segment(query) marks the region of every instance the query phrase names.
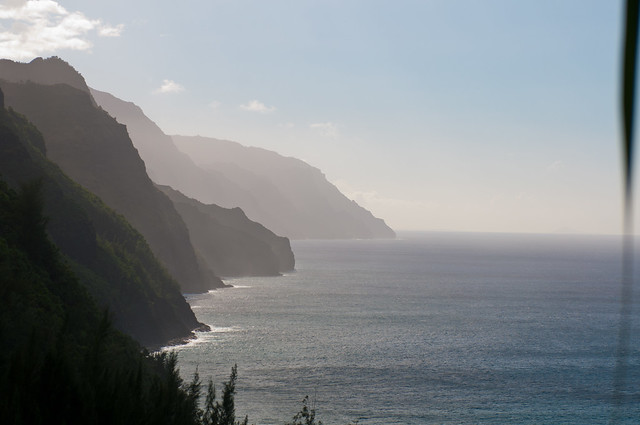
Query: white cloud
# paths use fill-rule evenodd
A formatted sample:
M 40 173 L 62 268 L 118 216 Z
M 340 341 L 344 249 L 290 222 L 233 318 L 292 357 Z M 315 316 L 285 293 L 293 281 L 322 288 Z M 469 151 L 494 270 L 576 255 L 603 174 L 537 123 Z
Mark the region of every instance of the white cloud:
M 339 134 L 337 126 L 331 122 L 327 122 L 323 123 L 314 123 L 310 125 L 310 128 L 319 131 L 323 135 L 327 137 L 334 138 L 338 137 Z
M 179 93 L 184 91 L 184 87 L 181 85 L 171 80 L 165 79 L 164 78 L 162 86 L 157 89 L 153 92 L 160 94 L 175 93 Z
M 101 19 L 90 19 L 81 12 L 70 12 L 53 0 L 10 1 L 0 6 L 0 57 L 16 60 L 27 60 L 66 49 L 75 50 L 91 50 L 92 44 L 88 39 L 89 35 L 93 32 L 100 36 L 111 37 L 118 37 L 125 27 L 121 24 L 114 27 L 102 23 Z
M 240 106 L 240 109 L 247 111 L 260 113 L 265 114 L 274 112 L 277 109 L 273 106 L 267 106 L 263 103 L 257 100 L 252 100 Z
M 116 26 L 115 27 L 107 25 L 101 25 L 98 32 L 100 36 L 107 37 L 119 37 L 124 29 L 124 24 L 120 24 Z
M 278 127 L 282 128 L 289 129 L 293 128 L 295 126 L 294 123 L 288 122 L 286 123 L 284 123 L 278 124 Z
M 209 103 L 209 107 L 212 109 L 217 109 L 223 104 L 219 101 L 215 100 Z

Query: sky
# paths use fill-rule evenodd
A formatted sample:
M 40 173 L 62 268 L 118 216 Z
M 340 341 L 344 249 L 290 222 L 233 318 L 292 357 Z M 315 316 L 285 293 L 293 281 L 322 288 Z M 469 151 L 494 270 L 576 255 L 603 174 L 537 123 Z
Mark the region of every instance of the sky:
M 59 56 L 77 69 L 91 86 L 137 104 L 168 134 L 209 136 L 261 147 L 303 160 L 319 169 L 344 193 L 398 230 L 617 234 L 622 230 L 619 100 L 623 2 L 610 0 L 419 0 L 188 0 L 181 2 L 158 0 L 92 0 L 24 1 L 0 0 L 0 56 L 25 62 L 37 57 Z

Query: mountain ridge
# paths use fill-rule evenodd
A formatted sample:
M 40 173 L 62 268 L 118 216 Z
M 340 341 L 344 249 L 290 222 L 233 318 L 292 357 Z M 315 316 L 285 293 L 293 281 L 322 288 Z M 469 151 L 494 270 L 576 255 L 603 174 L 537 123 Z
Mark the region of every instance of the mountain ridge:
M 393 238 L 396 234 L 384 222 L 345 196 L 327 180 L 322 171 L 294 157 L 286 157 L 266 149 L 243 146 L 236 142 L 200 137 L 168 136 L 134 103 L 122 100 L 108 93 L 91 88 L 91 93 L 98 104 L 121 123 L 126 124 L 132 140 L 146 164 L 150 174 L 156 183 L 170 186 L 188 196 L 206 204 L 214 204 L 227 208 L 240 207 L 251 220 L 259 222 L 277 234 L 295 239 L 320 238 Z M 194 155 L 184 139 L 194 140 L 215 146 L 215 151 Z M 206 162 L 205 158 L 214 158 L 221 153 L 229 154 L 229 150 L 234 152 L 223 161 Z M 290 187 L 297 181 L 306 181 L 306 186 L 295 188 Z M 277 171 L 284 166 L 289 172 L 281 177 Z M 261 157 L 257 160 L 247 162 L 247 155 Z
M 186 153 L 203 169 L 216 169 L 226 175 L 228 179 L 238 182 L 243 181 L 245 189 L 258 194 L 263 208 L 274 215 L 284 217 L 293 239 L 321 238 L 334 239 L 347 238 L 395 238 L 395 232 L 385 224 L 384 220 L 374 217 L 372 213 L 343 195 L 336 186 L 329 182 L 321 170 L 297 158 L 284 156 L 262 148 L 250 147 L 231 141 L 199 136 L 183 136 L 176 135 L 171 136 L 179 150 Z M 292 213 L 280 212 L 277 206 L 270 202 L 271 194 L 262 189 L 250 190 L 249 187 L 263 187 L 267 185 L 276 189 L 291 205 Z M 275 222 L 272 227 L 277 228 Z
M 177 283 L 157 261 L 140 234 L 98 198 L 67 177 L 58 166 L 49 161 L 33 141 L 43 138 L 41 133 L 22 116 L 14 111 L 2 109 L 0 113 L 0 177 L 11 187 L 17 189 L 26 184 L 37 181 L 42 186 L 44 209 L 47 218 L 47 232 L 67 259 L 79 280 L 102 307 L 109 307 L 116 327 L 148 347 L 156 347 L 172 340 L 188 337 L 193 330 L 202 327 L 181 294 Z
M 186 226 L 168 198 L 154 187 L 146 172 L 146 167 L 130 140 L 126 127 L 119 123 L 100 108 L 96 107 L 90 92 L 72 87 L 67 84 L 38 84 L 32 80 L 25 82 L 9 82 L 0 72 L 0 86 L 3 90 L 6 104 L 27 116 L 43 132 L 48 157 L 61 166 L 69 176 L 99 196 L 110 206 L 125 216 L 146 238 L 155 254 L 178 280 L 185 292 L 201 292 L 225 285 L 198 260 L 191 244 Z M 42 61 L 33 61 L 29 64 L 51 63 L 55 67 L 67 67 L 66 73 L 81 76 L 65 62 L 56 58 Z

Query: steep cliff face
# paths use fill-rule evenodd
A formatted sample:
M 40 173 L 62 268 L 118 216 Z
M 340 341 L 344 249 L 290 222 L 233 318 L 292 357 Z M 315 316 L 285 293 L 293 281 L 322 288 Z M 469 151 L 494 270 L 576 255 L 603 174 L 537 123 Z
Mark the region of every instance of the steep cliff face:
M 237 143 L 197 137 L 192 138 L 176 136 L 170 138 L 135 105 L 116 98 L 110 94 L 91 89 L 96 102 L 121 122 L 127 125 L 133 142 L 139 150 L 155 183 L 170 186 L 189 196 L 207 204 L 215 204 L 228 208 L 241 207 L 250 219 L 261 223 L 277 234 L 295 238 L 392 238 L 396 235 L 382 220 L 374 217 L 371 213 L 345 197 L 336 187 L 329 183 L 320 171 L 297 159 L 283 157 L 274 152 L 262 149 L 245 147 Z
M 247 147 L 235 142 L 196 136 L 173 136 L 174 142 L 178 148 L 189 155 L 196 164 L 205 169 L 215 169 L 254 195 L 257 203 L 268 214 L 264 216 L 251 205 L 240 205 L 250 218 L 260 221 L 273 230 L 294 238 L 393 238 L 396 234 L 381 219 L 374 217 L 371 213 L 343 195 L 334 185 L 329 182 L 321 171 L 296 158 L 282 156 L 274 152 L 259 148 Z M 191 195 L 199 199 L 207 194 L 199 193 Z
M 295 261 L 288 238 L 278 236 L 260 224 L 249 220 L 240 208 L 227 209 L 213 204 L 206 205 L 196 200 L 189 198 L 167 186 L 158 187 L 171 199 L 184 220 L 190 232 L 192 243 L 205 262 L 220 276 L 277 275 L 294 269 Z
M 117 122 L 103 110 L 94 106 L 93 100 L 88 91 L 78 89 L 65 84 L 42 85 L 31 82 L 12 83 L 5 80 L 0 72 L 0 87 L 4 91 L 6 105 L 27 116 L 43 133 L 48 157 L 59 165 L 67 175 L 97 195 L 108 205 L 126 217 L 144 236 L 155 254 L 179 282 L 184 292 L 200 292 L 224 285 L 219 279 L 198 261 L 190 240 L 186 226 L 168 198 L 155 188 L 146 171 L 145 166 L 133 145 L 125 127 Z M 72 68 L 68 67 L 66 72 L 77 74 Z M 54 66 L 59 66 L 59 61 L 53 61 Z
M 184 338 L 201 325 L 182 296 L 178 284 L 155 258 L 142 236 L 127 223 L 124 218 L 109 208 L 98 198 L 67 177 L 58 166 L 47 160 L 38 146 L 42 144 L 42 136 L 34 126 L 16 112 L 0 109 L 0 177 L 15 189 L 26 183 L 41 182 L 48 233 L 70 263 L 80 283 L 98 302 L 103 307 L 108 307 L 117 328 L 149 347 L 155 347 L 176 338 Z M 74 309 L 83 309 L 81 305 L 73 305 Z

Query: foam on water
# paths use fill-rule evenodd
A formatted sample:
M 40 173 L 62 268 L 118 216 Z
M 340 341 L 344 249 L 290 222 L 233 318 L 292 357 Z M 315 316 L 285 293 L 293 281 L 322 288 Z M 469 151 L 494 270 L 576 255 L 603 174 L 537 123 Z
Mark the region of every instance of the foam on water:
M 221 335 L 240 331 L 240 328 L 236 327 L 220 327 L 210 326 L 210 330 L 206 331 L 194 331 L 195 337 L 183 344 L 166 346 L 161 348 L 160 351 L 174 351 L 178 352 L 182 350 L 190 350 L 200 345 L 207 345 L 209 346 L 214 345 L 224 340 Z M 199 309 L 193 309 L 197 311 Z

